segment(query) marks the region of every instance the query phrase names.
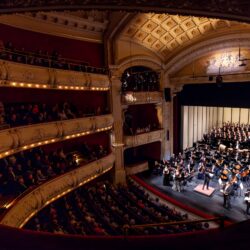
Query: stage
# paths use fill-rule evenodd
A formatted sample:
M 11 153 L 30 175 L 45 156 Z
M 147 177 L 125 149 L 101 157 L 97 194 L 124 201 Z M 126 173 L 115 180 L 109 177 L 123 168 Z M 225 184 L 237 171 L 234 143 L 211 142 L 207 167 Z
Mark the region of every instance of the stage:
M 223 207 L 223 195 L 220 191 L 218 180 L 214 178 L 214 179 L 210 181 L 210 186 L 209 190 L 206 190 L 206 186 L 202 191 L 203 184 L 203 180 L 197 179 L 196 175 L 190 183 L 189 181 L 181 192 L 179 192 L 172 190 L 172 187 L 163 185 L 163 176 L 155 175 L 147 171 L 148 172 L 141 173 L 137 175 L 138 177 L 149 185 L 162 192 L 171 198 L 187 206 L 201 211 L 209 215 L 214 216 L 225 216 L 228 221 L 237 222 L 245 220 L 250 219 L 250 216 L 245 214 L 246 206 L 244 199 L 244 193 L 245 189 L 237 194 L 231 198 L 231 202 L 232 208 L 229 210 Z

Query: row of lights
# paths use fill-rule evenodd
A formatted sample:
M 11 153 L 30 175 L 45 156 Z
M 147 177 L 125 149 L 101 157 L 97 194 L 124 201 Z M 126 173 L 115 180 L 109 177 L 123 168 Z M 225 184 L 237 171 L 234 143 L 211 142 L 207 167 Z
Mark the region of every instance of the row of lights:
M 109 90 L 109 87 L 86 87 L 74 86 L 60 85 L 56 88 L 60 89 L 73 90 L 85 90 L 100 91 L 105 91 Z
M 82 136 L 88 135 L 93 133 L 106 131 L 112 129 L 112 126 L 108 126 L 108 127 L 101 128 L 96 130 L 83 132 L 82 133 L 78 133 L 66 136 L 62 138 L 59 138 L 42 141 L 35 143 L 31 143 L 33 144 L 26 145 L 16 150 L 12 150 L 14 149 L 4 152 L 0 153 L 0 159 L 8 156 L 18 152 L 21 151 L 29 149 L 40 146 L 56 142 L 60 140 L 66 140 Z
M 57 89 L 66 90 L 84 90 L 101 91 L 108 91 L 109 89 L 109 87 L 90 87 L 74 86 L 64 85 L 60 85 L 56 87 Z M 13 87 L 33 88 L 44 89 L 48 88 L 52 88 L 52 86 L 47 84 L 35 84 L 19 82 L 8 82 L 7 84 Z
M 73 190 L 80 187 L 85 184 L 95 179 L 101 175 L 102 175 L 109 171 L 114 167 L 112 166 L 110 167 L 99 174 L 96 174 L 79 183 L 76 187 L 72 188 L 69 188 L 65 191 L 61 193 L 47 201 L 46 202 L 42 207 L 38 209 L 31 213 L 19 227 L 20 228 L 21 228 L 36 214 L 43 208 L 48 205 L 67 194 Z
M 15 87 L 31 88 L 47 88 L 50 86 L 46 84 L 41 85 L 43 84 L 33 84 L 29 83 L 17 82 L 9 82 L 9 85 Z

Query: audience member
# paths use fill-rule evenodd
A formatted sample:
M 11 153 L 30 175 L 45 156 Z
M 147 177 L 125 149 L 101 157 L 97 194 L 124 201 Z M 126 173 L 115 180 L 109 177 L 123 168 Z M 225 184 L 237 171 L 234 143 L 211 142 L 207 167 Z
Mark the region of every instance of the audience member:
M 8 60 L 13 61 L 20 63 L 24 63 L 28 64 L 54 68 L 61 69 L 79 71 L 92 73 L 103 74 L 108 74 L 108 70 L 104 68 L 100 68 L 89 66 L 87 62 L 78 61 L 62 58 L 62 56 L 55 50 L 52 51 L 51 55 L 49 55 L 48 51 L 42 52 L 42 50 L 38 49 L 34 52 L 30 51 L 26 51 L 22 47 L 20 51 L 16 49 L 10 41 L 5 44 L 1 42 L 0 47 L 0 58 L 4 60 Z
M 43 148 L 35 148 L 31 150 L 19 153 L 11 156 L 5 159 L 0 159 L 0 195 L 10 195 L 15 196 L 20 194 L 29 188 L 32 188 L 42 183 L 47 180 L 56 176 L 64 173 L 75 167 L 79 166 L 82 162 L 84 163 L 98 159 L 107 155 L 107 150 L 104 149 L 102 145 L 91 145 L 83 144 L 79 151 L 74 151 L 74 153 L 65 153 L 63 148 L 59 148 L 59 149 L 48 154 L 44 152 Z M 87 148 L 89 150 L 83 150 Z

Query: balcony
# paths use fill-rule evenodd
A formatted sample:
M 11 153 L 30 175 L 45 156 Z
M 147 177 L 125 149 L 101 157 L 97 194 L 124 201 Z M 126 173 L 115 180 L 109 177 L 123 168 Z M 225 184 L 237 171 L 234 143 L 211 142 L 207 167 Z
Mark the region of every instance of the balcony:
M 153 132 L 144 133 L 136 135 L 128 136 L 124 136 L 124 141 L 126 149 L 127 148 L 134 147 L 150 143 L 157 141 L 162 141 L 163 135 L 163 131 L 161 128 L 160 130 L 152 131 Z
M 158 92 L 154 91 L 156 92 L 124 92 L 124 94 L 122 96 L 122 104 L 125 105 L 132 105 L 150 103 L 158 103 L 162 102 L 162 92 Z
M 138 173 L 143 172 L 149 169 L 148 163 L 146 160 L 145 162 L 137 163 L 138 164 L 133 164 L 125 166 L 126 174 L 127 175 L 134 175 Z
M 33 216 L 40 210 L 45 206 L 57 199 L 70 192 L 74 189 L 79 187 L 105 173 L 112 169 L 115 159 L 113 154 L 109 154 L 109 155 L 98 160 L 82 166 L 55 178 L 42 184 L 28 193 L 22 195 L 11 203 L 6 206 L 8 209 L 4 216 L 1 220 L 0 223 L 6 225 L 20 228 Z
M 111 129 L 113 124 L 113 116 L 110 114 L 105 115 L 90 117 L 59 121 L 47 123 L 43 123 L 32 125 L 20 127 L 11 128 L 11 129 L 0 130 L 0 158 L 2 158 L 20 151 L 39 146 L 55 142 L 61 140 L 65 140 L 86 135 Z
M 69 70 L 58 69 L 50 68 L 39 66 L 29 65 L 10 61 L 0 60 L 0 85 L 7 86 L 17 87 L 38 88 L 53 88 L 75 90 L 88 90 L 101 91 L 108 90 L 110 84 L 108 76 L 106 75 L 84 72 L 80 72 Z

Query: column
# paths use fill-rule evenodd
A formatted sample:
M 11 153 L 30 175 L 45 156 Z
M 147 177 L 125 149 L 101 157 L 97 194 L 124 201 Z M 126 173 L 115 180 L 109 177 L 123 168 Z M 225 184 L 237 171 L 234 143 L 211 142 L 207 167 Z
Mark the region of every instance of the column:
M 111 74 L 111 85 L 112 107 L 114 120 L 113 139 L 112 143 L 113 151 L 115 155 L 115 169 L 114 180 L 115 184 L 122 183 L 120 184 L 125 184 L 126 182 L 126 174 L 124 166 L 123 147 L 124 146 L 123 141 L 123 122 L 122 115 L 121 94 L 121 83 L 120 78 L 118 75 L 118 71 L 112 69 Z

